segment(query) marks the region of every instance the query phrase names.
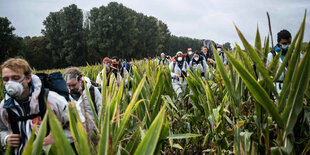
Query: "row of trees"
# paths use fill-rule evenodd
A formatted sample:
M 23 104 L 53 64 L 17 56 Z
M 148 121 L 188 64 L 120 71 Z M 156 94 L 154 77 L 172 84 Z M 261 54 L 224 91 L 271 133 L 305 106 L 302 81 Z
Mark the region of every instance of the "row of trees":
M 1 54 L 0 61 L 2 62 L 9 57 L 20 56 L 26 58 L 36 69 L 61 68 L 72 65 L 77 66 L 85 65 L 87 63 L 93 64 L 101 61 L 106 56 L 116 56 L 130 60 L 156 56 L 163 52 L 173 55 L 180 50 L 185 52 L 188 47 L 199 50 L 202 45 L 202 40 L 185 37 L 179 37 L 171 35 L 167 25 L 157 18 L 139 13 L 120 4 L 115 2 L 111 2 L 106 6 L 102 6 L 98 8 L 93 8 L 88 12 L 84 12 L 74 4 L 64 8 L 59 11 L 50 13 L 43 22 L 44 28 L 42 31 L 43 36 L 35 37 L 28 37 L 22 38 L 12 33 L 15 29 L 7 18 L 0 18 L 1 30 L 0 46 Z

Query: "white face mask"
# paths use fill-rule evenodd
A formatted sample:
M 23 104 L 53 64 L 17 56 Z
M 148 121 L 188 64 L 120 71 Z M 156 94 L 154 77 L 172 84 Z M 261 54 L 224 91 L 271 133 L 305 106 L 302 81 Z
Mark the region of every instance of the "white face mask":
M 197 61 L 199 60 L 199 57 L 194 57 L 194 60 Z
M 103 64 L 103 68 L 107 68 L 106 69 L 108 72 L 110 70 L 110 66 L 107 64 Z
M 182 61 L 184 59 L 182 57 L 178 57 L 177 59 L 178 61 Z
M 219 52 L 222 50 L 219 48 L 216 50 Z
M 25 88 L 23 87 L 22 82 L 27 78 L 25 77 L 24 79 L 19 82 L 13 81 L 9 81 L 5 84 L 5 88 L 7 92 L 10 96 L 14 98 L 19 97 L 20 97 L 23 92 Z
M 194 53 L 191 51 L 189 51 L 188 54 L 191 55 Z

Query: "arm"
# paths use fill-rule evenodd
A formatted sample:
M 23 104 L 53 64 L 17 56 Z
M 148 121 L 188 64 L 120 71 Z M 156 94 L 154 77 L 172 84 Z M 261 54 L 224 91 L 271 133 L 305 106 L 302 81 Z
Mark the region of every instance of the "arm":
M 176 78 L 176 74 L 174 72 L 173 74 L 173 69 L 174 65 L 173 67 L 174 62 L 172 62 L 169 64 L 169 68 L 171 72 L 171 76 L 172 78 Z
M 269 65 L 273 58 L 273 56 L 271 52 L 269 52 L 267 56 L 266 67 L 267 69 Z
M 209 69 L 207 64 L 205 60 L 202 60 L 203 64 L 203 66 L 205 75 L 206 77 L 208 73 L 209 75 Z
M 98 73 L 98 74 L 96 78 L 96 83 L 99 83 L 101 86 L 102 81 L 101 78 L 102 72 Z
M 102 102 L 102 96 L 99 90 L 97 90 L 99 89 L 95 87 L 94 91 L 95 89 L 95 100 L 96 104 L 95 105 L 97 106 L 98 114 L 100 113 Z
M 4 117 L 8 116 L 7 115 L 3 110 L 5 109 L 1 109 L 1 113 L 0 124 L 0 133 L 1 145 L 3 146 L 7 146 L 7 140 L 10 134 L 10 133 L 6 125 L 5 126 L 6 122 L 5 124 L 6 121 L 4 121 Z M 5 103 L 1 103 L 2 105 Z M 7 116 L 4 116 L 5 115 Z
M 73 139 L 71 134 L 69 124 L 68 126 L 69 121 L 68 112 L 68 103 L 65 98 L 52 91 L 49 92 L 48 100 L 49 104 L 48 104 L 55 114 L 61 124 L 62 124 L 64 132 L 67 138 L 70 143 L 73 142 Z M 44 143 L 46 145 L 53 144 L 54 142 L 51 134 L 49 134 L 46 138 L 45 136 Z

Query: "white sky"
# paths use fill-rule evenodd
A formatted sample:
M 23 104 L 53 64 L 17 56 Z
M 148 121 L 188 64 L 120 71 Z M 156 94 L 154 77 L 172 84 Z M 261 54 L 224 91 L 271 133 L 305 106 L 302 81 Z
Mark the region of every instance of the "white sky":
M 268 35 L 268 23 L 266 13 L 268 11 L 271 17 L 272 28 L 274 41 L 276 43 L 276 35 L 280 30 L 285 29 L 289 30 L 294 38 L 304 16 L 305 9 L 310 10 L 310 0 L 116 0 L 127 7 L 150 16 L 153 16 L 167 24 L 170 31 L 173 35 L 202 39 L 211 39 L 218 43 L 223 43 L 227 42 L 240 44 L 240 40 L 234 27 L 234 22 L 252 44 L 254 41 L 257 27 L 258 25 L 263 42 L 264 37 Z M 40 30 L 44 28 L 42 22 L 49 14 L 49 12 L 55 12 L 73 3 L 83 10 L 88 11 L 94 7 L 106 6 L 111 1 L 105 0 L 0 0 L 0 16 L 8 18 L 16 29 L 14 33 L 22 37 L 29 36 L 37 36 L 42 35 Z M 310 38 L 310 29 L 309 12 L 306 21 L 306 28 L 304 42 L 309 42 Z

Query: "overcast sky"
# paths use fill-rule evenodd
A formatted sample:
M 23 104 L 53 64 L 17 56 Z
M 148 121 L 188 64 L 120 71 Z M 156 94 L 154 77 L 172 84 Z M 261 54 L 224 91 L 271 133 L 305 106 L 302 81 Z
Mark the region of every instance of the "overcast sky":
M 141 12 L 147 15 L 155 17 L 167 24 L 170 31 L 173 35 L 202 39 L 211 39 L 218 43 L 223 43 L 227 42 L 234 43 L 241 43 L 234 27 L 234 23 L 238 26 L 248 40 L 253 44 L 258 25 L 262 39 L 268 35 L 268 23 L 266 13 L 268 11 L 271 17 L 272 29 L 275 43 L 276 41 L 276 35 L 280 30 L 285 29 L 289 30 L 294 37 L 300 25 L 306 8 L 310 12 L 310 0 L 118 0 L 116 1 L 138 12 Z M 48 16 L 50 12 L 55 12 L 71 4 L 75 4 L 84 11 L 88 11 L 94 7 L 106 6 L 111 1 L 105 0 L 0 0 L 0 16 L 8 18 L 16 29 L 14 33 L 22 37 L 29 36 L 37 36 L 42 35 L 40 30 L 44 28 L 42 22 Z M 304 41 L 309 42 L 310 38 L 310 23 L 309 18 L 310 14 L 308 12 L 306 22 L 306 28 Z

